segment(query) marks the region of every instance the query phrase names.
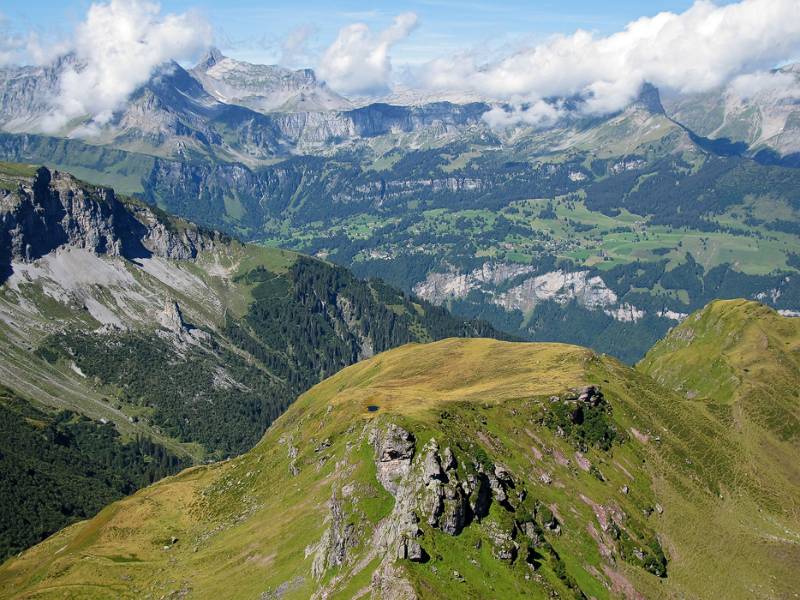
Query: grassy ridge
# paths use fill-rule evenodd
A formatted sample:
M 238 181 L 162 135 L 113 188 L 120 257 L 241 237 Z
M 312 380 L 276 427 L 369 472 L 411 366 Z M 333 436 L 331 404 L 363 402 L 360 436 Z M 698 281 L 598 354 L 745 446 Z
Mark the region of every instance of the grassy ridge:
M 396 566 L 421 598 L 545 597 L 583 595 L 601 598 L 631 594 L 634 588 L 647 597 L 789 597 L 796 584 L 797 538 L 800 534 L 797 487 L 770 461 L 753 477 L 753 468 L 766 454 L 730 425 L 728 412 L 711 407 L 706 399 L 686 399 L 641 371 L 578 347 L 552 344 L 519 344 L 477 339 L 406 345 L 355 365 L 323 381 L 297 400 L 251 452 L 230 461 L 185 472 L 108 507 L 94 519 L 69 528 L 0 568 L 0 595 L 127 597 L 189 593 L 198 598 L 220 596 L 306 598 L 323 589 L 333 597 L 353 597 L 368 589 L 383 562 L 372 538 L 377 523 L 392 510 L 393 502 L 376 480 L 369 433 L 394 422 L 414 433 L 418 450 L 432 437 L 453 449 L 465 469 L 471 459 L 500 463 L 515 475 L 516 489 L 528 492 L 513 515 L 494 503 L 487 517 L 453 538 L 421 521 L 421 543 L 431 559 L 426 563 L 397 561 Z M 615 437 L 608 447 L 560 435 L 551 399 L 589 383 L 601 385 Z M 528 518 L 542 523 L 556 517 L 561 532 L 545 530 L 535 550 L 535 572 L 520 559 L 510 563 L 494 556 L 492 532 Z M 342 513 L 357 533 L 343 564 L 326 569 L 318 580 L 311 575 L 314 547 L 328 532 L 331 499 L 340 497 Z M 662 551 L 667 561 L 666 579 L 648 572 L 645 559 L 650 552 Z M 786 319 L 754 317 L 767 330 L 791 328 Z M 603 524 L 614 510 L 625 514 L 618 533 Z M 729 308 L 739 316 L 757 309 L 747 304 Z M 745 376 L 756 384 L 762 372 L 751 366 Z M 609 543 L 617 560 L 603 558 Z M 710 314 L 727 307 L 714 304 Z

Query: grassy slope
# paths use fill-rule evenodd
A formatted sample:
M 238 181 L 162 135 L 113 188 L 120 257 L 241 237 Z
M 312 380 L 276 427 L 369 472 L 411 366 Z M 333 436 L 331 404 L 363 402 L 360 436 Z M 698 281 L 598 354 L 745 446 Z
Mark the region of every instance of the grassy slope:
M 800 513 L 800 499 L 796 493 L 800 486 L 800 464 L 797 459 L 800 448 L 800 406 L 798 388 L 800 380 L 800 320 L 781 316 L 770 308 L 755 302 L 740 300 L 716 301 L 692 315 L 653 348 L 638 366 L 640 370 L 686 397 L 694 398 L 728 428 L 727 436 L 744 450 L 738 458 L 742 474 L 764 503 L 796 519 Z M 786 530 L 787 538 L 797 543 L 799 537 L 796 530 Z
M 701 400 L 688 400 L 666 390 L 644 374 L 578 347 L 550 344 L 515 344 L 483 340 L 447 340 L 433 344 L 404 346 L 346 369 L 309 390 L 275 423 L 255 449 L 237 459 L 186 471 L 110 506 L 92 520 L 68 528 L 0 568 L 0 595 L 7 597 L 157 597 L 189 590 L 194 597 L 252 597 L 281 588 L 284 598 L 307 598 L 320 583 L 328 586 L 332 597 L 353 597 L 368 584 L 377 560 L 370 554 L 369 534 L 377 521 L 391 510 L 392 500 L 375 480 L 372 451 L 365 439 L 365 430 L 391 420 L 414 432 L 418 448 L 431 436 L 461 452 L 482 452 L 508 467 L 533 498 L 558 512 L 564 533 L 547 538 L 565 563 L 567 572 L 587 595 L 604 599 L 633 585 L 647 597 L 788 597 L 796 587 L 800 520 L 797 513 L 798 493 L 779 473 L 751 479 L 751 446 L 742 443 L 723 416 Z M 529 580 L 519 560 L 511 567 L 490 555 L 484 525 L 472 525 L 455 538 L 423 526 L 422 544 L 433 558 L 429 564 L 401 563 L 421 597 L 545 597 L 548 593 L 571 594 L 548 561 Z M 550 396 L 587 383 L 601 384 L 622 439 L 609 453 L 592 448 L 585 454 L 606 481 L 576 467 L 573 447 L 537 421 Z M 656 533 L 669 558 L 669 576 L 663 580 L 619 559 L 613 564 L 603 561 L 588 529 L 600 527 L 589 501 L 622 508 L 632 531 Z M 351 561 L 327 572 L 319 584 L 309 575 L 313 554 L 304 550 L 323 536 L 331 491 L 347 489 L 356 490 L 345 502 L 346 513 L 361 534 Z M 552 475 L 551 486 L 538 482 L 542 471 Z M 466 581 L 454 584 L 451 571 L 458 570 Z

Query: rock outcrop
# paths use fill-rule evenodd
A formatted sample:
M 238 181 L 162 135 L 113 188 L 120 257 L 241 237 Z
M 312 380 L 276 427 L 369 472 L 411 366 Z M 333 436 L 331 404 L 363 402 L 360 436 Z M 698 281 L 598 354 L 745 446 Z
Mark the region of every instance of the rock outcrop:
M 175 333 L 180 333 L 187 332 L 189 328 L 184 320 L 183 316 L 178 303 L 173 300 L 167 300 L 164 309 L 158 316 L 158 321 L 164 328 Z
M 20 182 L 18 189 L 0 193 L 0 267 L 5 266 L 7 272 L 12 262 L 31 262 L 58 248 L 66 246 L 85 249 L 97 254 L 135 259 L 157 256 L 174 259 L 193 259 L 198 252 L 214 243 L 215 235 L 188 226 L 180 228 L 145 205 L 118 199 L 111 189 L 86 185 L 67 174 L 41 167 L 33 179 Z
M 520 545 L 515 539 L 520 528 L 512 516 L 509 522 L 482 521 L 489 516 L 491 502 L 496 502 L 511 516 L 516 508 L 511 504 L 525 499 L 525 491 L 515 492 L 514 477 L 507 468 L 499 464 L 485 465 L 474 456 L 464 455 L 458 457 L 449 446 L 442 449 L 433 437 L 416 454 L 414 435 L 394 423 L 372 430 L 371 438 L 374 449 L 377 478 L 396 500 L 391 513 L 381 524 L 376 533 L 376 545 L 385 549 L 384 568 L 396 560 L 424 562 L 429 558 L 424 546 L 424 527 L 436 529 L 449 536 L 459 536 L 466 527 L 476 524 L 483 527 L 492 545 L 495 556 L 502 560 L 514 561 L 519 553 Z M 531 529 L 531 540 L 538 540 L 539 529 Z
M 373 432 L 372 442 L 376 455 L 376 461 L 377 477 L 381 484 L 392 494 L 396 495 L 401 481 L 409 472 L 415 449 L 415 438 L 411 433 L 394 424 L 390 424 L 385 430 Z

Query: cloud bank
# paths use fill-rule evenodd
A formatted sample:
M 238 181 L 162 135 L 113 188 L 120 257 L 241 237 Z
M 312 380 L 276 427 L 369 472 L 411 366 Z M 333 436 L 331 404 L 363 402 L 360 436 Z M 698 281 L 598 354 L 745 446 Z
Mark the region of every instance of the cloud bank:
M 386 92 L 389 86 L 392 68 L 390 53 L 392 46 L 408 37 L 418 24 L 417 14 L 411 13 L 404 13 L 397 16 L 389 27 L 378 33 L 373 32 L 366 23 L 355 23 L 341 29 L 336 39 L 323 55 L 317 68 L 320 75 L 334 89 L 342 93 L 367 94 Z
M 740 76 L 732 80 L 728 88 L 728 92 L 743 100 L 748 100 L 763 94 L 768 95 L 775 101 L 800 99 L 800 89 L 795 73 L 779 72 L 759 72 Z
M 706 91 L 724 85 L 738 76 L 769 68 L 800 53 L 800 3 L 796 0 L 745 0 L 721 7 L 707 0 L 700 0 L 682 14 L 666 12 L 632 21 L 620 32 L 602 38 L 581 29 L 572 35 L 558 35 L 541 44 L 523 48 L 512 55 L 491 64 L 481 64 L 474 55 L 433 60 L 420 72 L 420 82 L 424 87 L 435 90 L 462 90 L 476 92 L 488 98 L 511 102 L 519 107 L 503 115 L 494 115 L 496 122 L 509 124 L 515 120 L 548 120 L 547 110 L 538 102 L 545 98 L 581 96 L 585 101 L 583 112 L 596 114 L 614 112 L 634 100 L 645 81 L 661 88 L 685 93 Z M 538 107 L 529 116 L 522 104 Z
M 112 0 L 107 3 L 95 3 L 89 8 L 86 18 L 77 28 L 70 49 L 77 59 L 62 72 L 59 95 L 55 100 L 55 110 L 42 123 L 44 131 L 56 131 L 73 119 L 90 117 L 92 127 L 104 125 L 136 89 L 148 80 L 155 68 L 166 61 L 191 58 L 210 45 L 212 37 L 211 28 L 198 14 L 190 13 L 161 15 L 160 5 L 144 0 Z

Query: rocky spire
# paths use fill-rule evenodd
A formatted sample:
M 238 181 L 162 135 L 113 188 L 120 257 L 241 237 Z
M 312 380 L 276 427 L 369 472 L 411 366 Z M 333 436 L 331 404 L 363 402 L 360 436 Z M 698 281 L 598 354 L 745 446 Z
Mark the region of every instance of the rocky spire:
M 226 58 L 221 52 L 218 48 L 211 46 L 203 56 L 199 62 L 197 66 L 198 68 L 205 69 L 211 68 L 225 58 Z
M 158 316 L 159 323 L 165 328 L 176 333 L 187 332 L 188 328 L 183 318 L 182 313 L 178 304 L 175 300 L 168 299 L 163 310 Z
M 647 82 L 641 86 L 638 96 L 631 106 L 641 109 L 654 115 L 666 114 L 660 99 L 660 93 L 657 87 Z

